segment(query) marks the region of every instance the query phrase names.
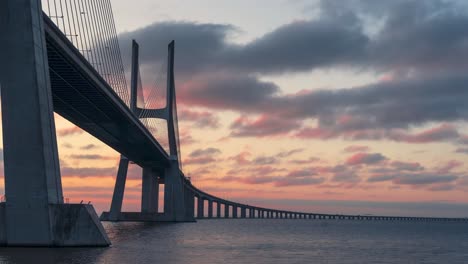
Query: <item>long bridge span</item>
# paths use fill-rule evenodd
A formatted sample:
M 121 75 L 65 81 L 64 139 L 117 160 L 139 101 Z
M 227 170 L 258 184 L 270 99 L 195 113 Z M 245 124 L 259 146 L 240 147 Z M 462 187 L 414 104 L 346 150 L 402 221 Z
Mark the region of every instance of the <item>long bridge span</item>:
M 6 201 L 0 204 L 0 245 L 15 246 L 107 246 L 111 244 L 100 221 L 144 221 L 191 222 L 205 218 L 270 218 L 293 219 L 330 219 L 398 221 L 451 221 L 468 222 L 466 218 L 442 218 L 322 214 L 279 210 L 240 203 L 220 198 L 199 189 L 184 175 L 180 158 L 174 66 L 174 41 L 168 47 L 167 74 L 163 97 L 153 91 L 142 96 L 139 65 L 139 46 L 135 40 L 132 46 L 132 56 L 130 90 L 127 86 L 111 8 L 110 0 L 5 0 L 0 2 L 0 76 L 4 146 L 5 182 Z M 86 204 L 65 204 L 63 197 L 53 112 L 57 113 L 119 152 L 121 156 L 110 210 L 98 217 L 92 205 Z M 134 162 L 143 168 L 142 183 L 141 212 L 122 212 L 122 204 L 129 162 Z M 158 212 L 158 196 L 160 185 L 164 188 L 164 206 L 162 214 Z M 155 107 L 155 100 L 162 100 L 163 104 Z

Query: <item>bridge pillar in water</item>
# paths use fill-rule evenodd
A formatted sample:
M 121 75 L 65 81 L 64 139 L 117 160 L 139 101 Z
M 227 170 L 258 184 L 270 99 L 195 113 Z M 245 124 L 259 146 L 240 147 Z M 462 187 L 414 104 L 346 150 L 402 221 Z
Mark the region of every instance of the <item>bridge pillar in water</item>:
M 201 219 L 204 218 L 204 198 L 200 196 L 198 199 L 197 212 L 197 218 Z
M 221 218 L 221 204 L 218 200 L 217 205 L 217 218 Z
M 238 218 L 238 213 L 237 215 L 238 207 L 239 206 L 233 205 L 232 208 L 233 206 L 232 211 L 232 218 Z
M 208 218 L 213 218 L 213 202 L 212 200 L 208 200 Z
M 190 221 L 194 219 L 195 218 L 194 211 L 194 196 L 193 191 L 186 187 L 184 188 L 185 200 L 186 219 L 186 220 Z
M 129 161 L 125 156 L 121 156 L 115 185 L 114 190 L 111 206 L 109 214 L 109 221 L 116 221 L 119 219 L 121 212 L 124 194 L 125 187 Z
M 166 168 L 164 172 L 165 176 L 164 183 L 164 220 L 174 222 L 181 222 L 194 221 L 194 218 L 187 218 L 186 210 L 192 210 L 187 208 L 191 205 L 186 205 L 185 202 L 184 191 L 185 187 L 183 181 L 183 177 L 180 173 L 178 159 L 172 155 L 170 157 L 170 166 Z
M 227 204 L 225 204 L 224 209 L 225 213 L 224 211 L 224 218 L 229 218 L 229 205 Z
M 246 207 L 242 206 L 244 207 L 241 207 L 241 218 L 246 218 Z
M 57 147 L 51 88 L 42 9 L 40 0 L 15 0 L 13 1 L 0 1 L 0 76 L 3 128 L 5 185 L 6 203 L 0 204 L 0 244 L 10 246 L 108 246 L 110 242 L 96 214 L 92 205 L 78 204 L 64 204 Z
M 158 214 L 158 208 L 159 184 L 158 177 L 151 168 L 143 168 L 142 179 L 142 188 L 141 211 L 143 213 L 153 213 Z

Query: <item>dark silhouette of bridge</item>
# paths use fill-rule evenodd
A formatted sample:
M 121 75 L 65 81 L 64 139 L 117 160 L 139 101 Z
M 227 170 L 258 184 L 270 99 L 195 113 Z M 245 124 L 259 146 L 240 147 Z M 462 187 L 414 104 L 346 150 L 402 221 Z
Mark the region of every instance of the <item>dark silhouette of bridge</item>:
M 133 41 L 130 89 L 128 92 L 110 4 L 110 0 L 42 1 L 48 6 L 42 6 L 40 0 L 0 0 L 0 76 L 3 124 L 6 202 L 0 203 L 0 244 L 16 246 L 108 246 L 110 242 L 100 221 L 138 221 L 189 222 L 204 218 L 271 218 L 294 219 L 331 219 L 405 221 L 466 221 L 468 219 L 344 215 L 309 213 L 270 209 L 223 199 L 196 188 L 184 174 L 181 165 L 177 118 L 177 110 L 174 71 L 174 42 L 169 43 L 166 82 L 163 88 L 164 97 L 152 92 L 143 97 L 143 105 L 137 101 L 142 96 L 139 65 L 139 45 Z M 110 211 L 102 214 L 99 219 L 91 204 L 64 204 L 53 114 L 54 111 L 114 149 L 121 155 Z M 121 212 L 128 167 L 130 161 L 142 167 L 142 185 L 141 212 Z M 158 212 L 160 184 L 164 189 L 164 212 Z M 162 100 L 162 104 L 155 108 L 154 100 Z M 161 131 L 166 132 L 161 138 Z

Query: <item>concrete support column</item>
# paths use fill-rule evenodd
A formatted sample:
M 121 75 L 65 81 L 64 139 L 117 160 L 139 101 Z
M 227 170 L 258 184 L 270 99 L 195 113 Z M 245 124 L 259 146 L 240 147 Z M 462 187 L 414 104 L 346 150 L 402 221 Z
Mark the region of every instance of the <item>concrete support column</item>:
M 184 193 L 183 177 L 180 173 L 178 161 L 176 156 L 170 155 L 170 163 L 169 167 L 165 169 L 164 174 L 165 174 L 164 181 L 164 214 L 166 219 L 177 222 L 191 221 L 190 219 L 186 219 L 186 207 L 183 193 Z
M 109 245 L 110 243 L 92 206 L 63 204 L 63 196 L 53 111 L 53 105 L 42 9 L 40 0 L 15 0 L 13 1 L 0 1 L 0 74 L 3 132 L 3 143 L 6 204 L 0 210 L 2 217 L 0 221 L 0 244 L 16 246 L 48 246 Z
M 189 189 L 188 188 L 184 188 L 185 196 L 186 214 L 186 219 L 189 221 L 194 221 L 195 216 L 194 213 L 194 196 L 193 192 Z
M 217 218 L 221 218 L 221 204 L 218 200 L 217 205 Z
M 241 207 L 241 218 L 246 218 L 246 207 L 242 206 L 244 207 Z
M 147 168 L 143 168 L 142 179 L 142 191 L 141 208 L 141 212 L 146 213 L 158 213 L 158 206 L 159 186 L 158 177 L 151 169 Z M 182 195 L 183 197 L 183 192 Z
M 49 213 L 49 204 L 63 204 L 63 198 L 55 130 L 46 46 L 44 36 L 41 5 L 40 1 L 24 0 L 17 1 L 0 1 L 0 32 L 1 37 L 0 50 L 0 74 L 1 91 L 5 172 L 6 216 L 6 223 L 0 223 L 8 227 L 6 231 L 9 243 L 21 245 L 29 242 L 36 245 L 47 245 L 53 243 L 52 219 Z
M 204 218 L 204 201 L 203 197 L 199 197 L 198 202 L 197 214 L 197 218 L 201 219 Z
M 232 218 L 237 218 L 238 217 L 237 210 L 238 212 L 238 207 L 235 205 L 233 205 L 233 207 L 232 211 L 233 209 Z
M 213 202 L 212 200 L 208 200 L 208 218 L 213 218 Z
M 224 214 L 224 218 L 229 218 L 230 217 L 229 210 L 229 205 L 227 204 L 225 204 L 225 206 L 224 210 L 225 208 L 224 212 L 225 210 Z
M 125 187 L 128 168 L 129 161 L 125 156 L 121 156 L 115 185 L 109 215 L 109 221 L 117 221 L 120 215 L 123 201 Z

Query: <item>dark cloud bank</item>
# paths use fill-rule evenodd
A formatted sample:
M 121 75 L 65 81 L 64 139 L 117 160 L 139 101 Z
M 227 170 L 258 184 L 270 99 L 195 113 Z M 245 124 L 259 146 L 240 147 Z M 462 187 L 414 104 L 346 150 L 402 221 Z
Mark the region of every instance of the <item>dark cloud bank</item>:
M 289 131 L 297 131 L 296 136 L 304 138 L 331 138 L 344 136 L 353 139 L 387 139 L 412 143 L 454 140 L 461 140 L 455 128 L 445 128 L 438 137 L 422 140 L 405 134 L 406 129 L 431 122 L 448 123 L 468 119 L 468 78 L 466 74 L 468 56 L 468 12 L 452 2 L 431 0 L 427 1 L 322 1 L 319 18 L 291 22 L 244 44 L 235 44 L 228 41 L 231 34 L 237 30 L 233 25 L 181 22 L 168 22 L 153 24 L 135 31 L 121 34 L 121 41 L 127 45 L 133 37 L 142 44 L 141 62 L 147 70 L 166 60 L 166 43 L 175 38 L 177 45 L 178 100 L 182 105 L 240 112 L 241 117 L 231 125 L 232 136 L 265 136 L 283 134 Z M 341 89 L 305 91 L 297 94 L 283 94 L 275 83 L 259 81 L 258 76 L 325 69 L 338 67 L 357 71 L 368 71 L 391 76 L 389 80 L 358 87 L 345 87 Z M 187 112 L 187 118 L 202 118 L 196 126 L 217 128 L 216 118 L 206 114 Z M 319 120 L 317 127 L 304 127 L 303 122 L 306 118 Z M 256 119 L 250 115 L 261 116 Z

